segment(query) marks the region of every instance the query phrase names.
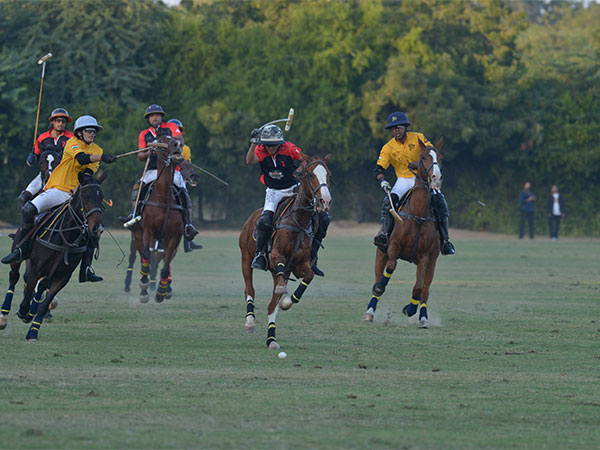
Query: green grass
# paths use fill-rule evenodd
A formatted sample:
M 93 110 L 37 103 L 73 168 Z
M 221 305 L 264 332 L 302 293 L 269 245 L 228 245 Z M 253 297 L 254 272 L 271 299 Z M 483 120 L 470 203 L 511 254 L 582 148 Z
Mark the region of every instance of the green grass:
M 125 267 L 115 268 L 121 254 L 108 236 L 104 236 L 97 272 L 106 278 L 104 283 L 69 284 L 61 294 L 53 322 L 42 324 L 39 343 L 25 342 L 27 327 L 13 315 L 21 298 L 16 294 L 7 329 L 0 333 L 0 447 L 17 448 L 561 448 L 597 448 L 600 444 L 600 289 L 598 240 L 456 240 L 457 256 L 439 258 L 429 303 L 432 328 L 423 331 L 400 314 L 414 283 L 414 267 L 401 261 L 381 301 L 374 324 L 361 322 L 373 281 L 374 248 L 368 238 L 328 237 L 319 262 L 327 277 L 314 280 L 300 304 L 278 314 L 276 337 L 289 356 L 282 360 L 266 348 L 266 307 L 273 286 L 267 273 L 256 273 L 257 334 L 244 333 L 245 306 L 237 240 L 232 237 L 203 237 L 204 251 L 178 255 L 173 265 L 174 297 L 163 304 L 142 304 L 122 291 Z M 0 287 L 6 290 L 8 268 L 4 269 Z M 2 237 L 0 250 L 7 252 L 9 240 Z M 126 237 L 118 238 L 126 249 Z

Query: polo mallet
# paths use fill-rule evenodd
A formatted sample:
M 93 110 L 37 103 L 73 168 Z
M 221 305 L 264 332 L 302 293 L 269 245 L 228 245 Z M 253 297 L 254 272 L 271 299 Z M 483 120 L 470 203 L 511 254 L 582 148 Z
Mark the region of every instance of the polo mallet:
M 228 187 L 229 185 L 229 184 L 215 175 L 208 171 L 202 168 L 201 167 L 190 162 L 189 162 L 192 166 L 200 170 L 204 173 L 212 177 Z
M 259 130 L 262 130 L 265 126 L 276 123 L 282 122 L 286 122 L 285 127 L 285 131 L 289 131 L 290 130 L 294 114 L 294 109 L 290 108 L 287 118 L 279 119 L 266 123 L 259 128 Z
M 403 219 L 399 216 L 395 209 L 393 200 L 391 196 L 391 189 L 390 191 L 386 191 L 391 207 L 389 211 L 396 221 L 400 223 L 403 223 Z
M 135 204 L 134 209 L 132 215 L 132 219 L 123 224 L 123 228 L 128 228 L 134 225 L 143 218 L 140 216 L 136 216 L 139 200 L 143 184 L 143 180 L 145 175 L 146 174 L 150 159 L 150 154 L 146 160 L 146 162 L 143 173 L 141 177 Z
M 52 53 L 48 53 L 39 59 L 37 63 L 42 65 L 41 81 L 39 94 L 37 110 L 35 128 L 33 142 L 33 147 L 35 147 L 39 119 L 39 115 L 41 102 L 42 93 L 45 71 L 46 61 L 52 57 Z
M 485 207 L 486 207 L 486 204 L 463 191 L 459 188 L 455 186 L 454 189 L 455 189 L 460 192 L 464 195 L 473 200 L 477 202 L 480 206 Z

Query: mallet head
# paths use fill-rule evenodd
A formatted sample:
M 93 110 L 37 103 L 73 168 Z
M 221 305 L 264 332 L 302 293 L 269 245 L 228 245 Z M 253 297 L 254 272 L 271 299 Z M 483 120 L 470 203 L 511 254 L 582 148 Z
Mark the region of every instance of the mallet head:
M 47 53 L 47 54 L 43 56 L 38 60 L 38 64 L 41 64 L 45 62 L 52 57 L 52 53 Z
M 289 131 L 290 130 L 294 114 L 294 109 L 292 108 L 290 108 L 285 126 L 285 131 Z

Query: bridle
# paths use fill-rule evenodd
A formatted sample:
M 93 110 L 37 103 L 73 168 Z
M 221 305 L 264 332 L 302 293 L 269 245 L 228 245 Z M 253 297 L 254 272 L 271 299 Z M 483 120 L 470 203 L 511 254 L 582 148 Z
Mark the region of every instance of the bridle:
M 79 193 L 75 207 L 71 204 L 74 202 L 69 201 L 68 205 L 68 209 L 73 219 L 82 233 L 88 233 L 88 218 L 93 214 L 97 212 L 101 214 L 104 210 L 104 206 L 100 201 L 100 206 L 96 206 L 87 211 L 86 209 L 81 194 L 82 191 L 88 188 L 94 187 L 101 191 L 100 185 L 96 183 L 89 183 L 91 184 L 79 185 L 78 190 Z M 79 213 L 77 212 L 81 212 L 81 218 Z
M 296 209 L 303 209 L 307 210 L 316 211 L 317 209 L 317 193 L 324 187 L 329 187 L 328 183 L 321 183 L 313 188 L 308 182 L 310 195 L 303 191 L 304 197 L 309 201 L 309 205 L 304 207 L 299 205 Z M 311 166 L 316 165 L 320 165 L 324 167 L 328 174 L 330 173 L 325 161 L 321 159 L 318 159 L 311 161 L 302 167 L 302 171 L 300 173 L 296 172 L 294 176 L 297 180 L 301 181 L 307 179 L 307 177 L 314 174 L 314 172 L 308 170 Z

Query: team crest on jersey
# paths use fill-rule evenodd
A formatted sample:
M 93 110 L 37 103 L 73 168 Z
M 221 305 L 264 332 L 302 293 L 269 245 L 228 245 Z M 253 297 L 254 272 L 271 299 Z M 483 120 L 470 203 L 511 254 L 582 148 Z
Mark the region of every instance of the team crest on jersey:
M 274 179 L 279 180 L 281 180 L 283 177 L 283 173 L 280 171 L 271 171 L 270 173 L 269 171 L 269 176 Z

